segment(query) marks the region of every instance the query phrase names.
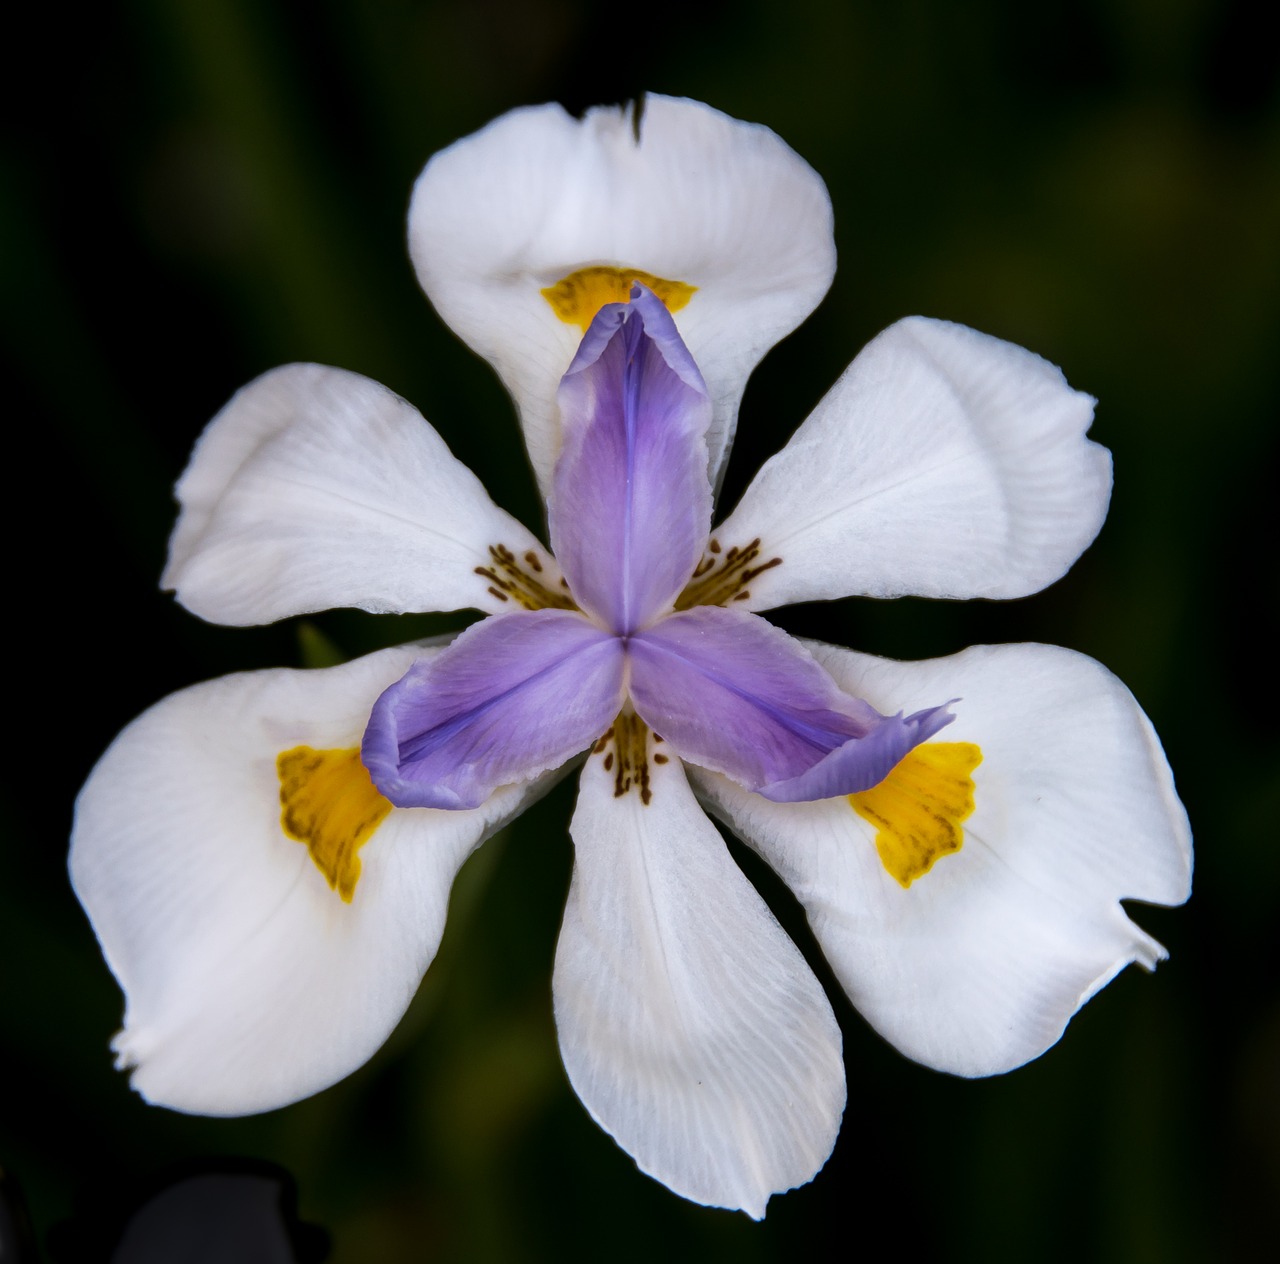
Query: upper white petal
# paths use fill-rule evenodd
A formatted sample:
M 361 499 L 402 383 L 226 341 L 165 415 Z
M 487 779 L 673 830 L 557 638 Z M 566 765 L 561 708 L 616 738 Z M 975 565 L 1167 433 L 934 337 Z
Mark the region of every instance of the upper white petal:
M 763 1216 L 768 1197 L 809 1180 L 831 1153 L 845 1100 L 840 1035 L 828 1002 L 803 958 L 733 861 L 715 828 L 695 801 L 678 761 L 651 767 L 653 800 L 645 807 L 635 790 L 615 799 L 613 777 L 594 756 L 585 767 L 572 829 L 575 846 L 574 874 L 556 955 L 554 990 L 559 1043 L 570 1081 L 593 1116 L 647 1172 L 687 1199 Z
M 503 544 L 518 556 L 535 549 L 553 586 L 560 576 L 548 554 L 522 525 L 492 503 L 478 479 L 450 453 L 441 438 L 413 407 L 383 386 L 357 374 L 314 364 L 295 364 L 273 369 L 240 390 L 206 428 L 176 489 L 182 511 L 172 537 L 163 584 L 200 617 L 227 624 L 255 624 L 332 607 L 351 606 L 375 612 L 418 612 L 476 607 L 492 611 L 511 607 L 493 597 L 476 567 L 490 565 L 490 546 Z
M 1122 684 L 1096 661 L 1063 649 L 1032 644 L 973 648 L 953 657 L 911 664 L 880 660 L 827 646 L 810 646 L 840 684 L 883 710 L 912 709 L 940 696 L 959 696 L 954 723 L 936 740 L 979 743 L 984 759 L 974 773 L 976 810 L 964 825 L 964 844 L 904 890 L 885 870 L 874 847 L 874 830 L 842 798 L 803 804 L 772 804 L 713 774 L 698 774 L 699 792 L 768 860 L 801 900 L 824 951 L 854 1003 L 879 1032 L 910 1057 L 940 1069 L 971 1076 L 1002 1072 L 1037 1056 L 1058 1039 L 1073 1012 L 1128 963 L 1153 967 L 1164 951 L 1128 918 L 1118 902 L 1122 897 L 1174 905 L 1188 898 L 1191 870 L 1191 834 L 1161 747 L 1147 718 Z
M 509 786 L 474 811 L 392 810 L 361 850 L 362 872 L 351 904 L 335 895 L 303 846 L 282 832 L 276 754 L 302 744 L 324 749 L 357 747 L 372 701 L 424 651 L 398 647 L 323 671 L 270 670 L 225 677 L 170 695 L 127 727 L 98 762 L 77 801 L 70 862 L 72 882 L 127 999 L 124 1028 L 115 1041 L 121 1066 L 134 1067 L 133 1086 L 152 1102 L 196 1113 L 235 1114 L 271 1109 L 314 1093 L 359 1067 L 378 1049 L 403 1014 L 439 944 L 452 879 L 468 854 L 518 810 L 534 790 Z
M 764 558 L 781 557 L 783 563 L 755 578 L 743 603 L 749 610 L 849 595 L 1012 598 L 1029 594 L 1060 578 L 1096 535 L 1106 515 L 1111 485 L 1110 454 L 1084 437 L 1093 416 L 1093 399 L 1070 388 L 1057 368 L 1022 348 L 955 324 L 915 317 L 891 325 L 861 352 L 782 451 L 766 462 L 716 536 L 727 547 L 761 539 Z
M 535 472 L 546 495 L 560 442 L 555 390 L 579 343 L 582 331 L 556 317 L 540 290 L 590 264 L 631 267 L 699 288 L 675 320 L 707 383 L 715 411 L 708 439 L 713 482 L 726 460 L 746 379 L 765 351 L 803 320 L 826 292 L 835 269 L 830 200 L 819 176 L 768 128 L 735 120 L 698 102 L 649 94 L 637 132 L 630 108 L 600 107 L 575 120 L 555 104 L 515 110 L 433 157 L 417 181 L 409 217 L 410 250 L 423 287 L 444 320 L 495 367 L 516 400 Z

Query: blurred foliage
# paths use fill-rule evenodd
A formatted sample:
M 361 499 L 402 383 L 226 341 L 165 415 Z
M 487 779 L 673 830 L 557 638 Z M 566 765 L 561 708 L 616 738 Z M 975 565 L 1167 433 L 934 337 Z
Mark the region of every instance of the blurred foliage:
M 5 792 L 5 881 L 0 890 L 0 1164 L 20 1182 L 38 1235 L 125 1202 L 171 1165 L 225 1155 L 280 1164 L 297 1180 L 299 1215 L 330 1234 L 334 1261 L 790 1258 L 840 1242 L 853 1257 L 886 1231 L 907 1258 L 997 1261 L 1266 1260 L 1280 1194 L 1280 1010 L 1274 969 L 1280 864 L 1271 812 L 1280 790 L 1273 718 L 1276 569 L 1270 522 L 1280 385 L 1280 56 L 1257 11 L 1235 0 L 1046 0 L 680 3 L 658 0 L 622 13 L 583 1 L 123 0 L 26 10 L 10 23 L 10 55 L 34 73 L 7 76 L 0 173 L 0 287 L 10 415 L 10 632 L 24 679 Z M 651 90 L 691 96 L 774 128 L 825 176 L 834 200 L 841 268 L 827 303 L 760 368 L 748 391 L 724 499 L 731 501 L 874 332 L 912 311 L 955 319 L 1034 348 L 1100 400 L 1094 434 L 1117 458 L 1114 506 L 1102 536 L 1063 582 L 1022 603 L 843 602 L 785 612 L 788 629 L 903 658 L 949 653 L 973 641 L 1050 640 L 1096 655 L 1129 682 L 1161 731 L 1198 835 L 1197 891 L 1187 909 L 1136 911 L 1173 957 L 1152 979 L 1129 970 L 1076 1017 L 1063 1042 L 1026 1069 L 989 1082 L 956 1081 L 909 1064 L 879 1042 L 842 997 L 779 884 L 740 856 L 826 981 L 845 1032 L 850 1100 L 836 1153 L 812 1185 L 775 1200 L 764 1223 L 686 1204 L 644 1176 L 591 1121 L 564 1082 L 550 1013 L 549 973 L 570 864 L 565 785 L 470 861 L 458 884 L 443 948 L 408 1016 L 373 1063 L 319 1097 L 259 1118 L 208 1121 L 146 1107 L 111 1068 L 106 1046 L 121 1000 L 65 880 L 65 842 L 75 790 L 118 728 L 169 690 L 233 669 L 321 661 L 460 626 L 459 619 L 324 614 L 304 625 L 237 631 L 200 624 L 155 588 L 173 512 L 170 488 L 203 424 L 242 382 L 288 359 L 328 361 L 382 380 L 419 406 L 501 502 L 538 528 L 541 513 L 497 379 L 442 327 L 415 287 L 402 225 L 411 182 L 429 154 L 515 105 L 557 98 L 574 109 Z

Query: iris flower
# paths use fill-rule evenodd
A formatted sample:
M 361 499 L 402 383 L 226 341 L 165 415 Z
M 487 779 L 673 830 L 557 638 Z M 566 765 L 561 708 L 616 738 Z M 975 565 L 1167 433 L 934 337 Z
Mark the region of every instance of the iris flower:
M 342 605 L 386 613 L 477 608 L 487 616 L 451 640 L 388 649 L 327 670 L 240 673 L 173 694 L 126 727 L 96 766 L 76 805 L 71 877 L 127 1000 L 117 1059 L 147 1101 L 214 1116 L 272 1109 L 319 1091 L 369 1060 L 402 1016 L 439 944 L 451 883 L 466 857 L 562 775 L 581 769 L 571 831 L 576 858 L 552 977 L 556 1028 L 567 1077 L 593 1117 L 647 1172 L 686 1198 L 762 1216 L 769 1196 L 811 1179 L 833 1148 L 846 1096 L 840 1033 L 824 990 L 730 853 L 709 812 L 762 857 L 794 892 L 837 979 L 869 1023 L 911 1059 L 965 1077 L 1008 1071 L 1055 1043 L 1073 1012 L 1130 961 L 1152 969 L 1164 950 L 1125 915 L 1121 898 L 1175 905 L 1188 897 L 1191 855 L 1188 826 L 1154 730 L 1122 683 L 1091 659 L 1049 645 L 982 646 L 932 662 L 894 662 L 788 637 L 758 613 L 787 603 L 852 595 L 1013 598 L 1059 579 L 1101 527 L 1110 493 L 1110 456 L 1086 437 L 1094 404 L 1035 354 L 960 326 L 918 317 L 898 322 L 872 341 L 713 531 L 713 505 L 750 369 L 819 302 L 835 271 L 830 202 L 820 178 L 773 133 L 690 101 L 651 96 L 642 112 L 598 108 L 577 121 L 555 106 L 517 110 L 432 158 L 417 182 L 408 219 L 411 254 L 424 289 L 443 319 L 494 366 L 513 395 L 547 511 L 550 548 L 497 506 L 414 409 L 381 385 L 332 367 L 286 365 L 247 385 L 208 426 L 177 489 L 181 508 L 163 581 L 194 614 L 223 624 L 252 625 Z

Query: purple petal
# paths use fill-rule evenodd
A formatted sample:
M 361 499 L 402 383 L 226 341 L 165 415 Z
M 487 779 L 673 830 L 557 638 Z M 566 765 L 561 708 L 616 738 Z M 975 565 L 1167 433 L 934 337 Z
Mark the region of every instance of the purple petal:
M 579 604 L 619 633 L 630 633 L 669 608 L 699 562 L 709 532 L 712 501 L 707 472 L 706 432 L 712 409 L 699 373 L 663 304 L 643 286 L 634 285 L 631 304 L 606 304 L 595 317 L 559 389 L 563 444 L 548 505 L 552 547 Z
M 574 611 L 538 610 L 491 617 L 467 629 L 440 656 L 418 662 L 376 701 L 363 741 L 362 758 L 379 790 L 395 805 L 458 809 L 478 807 L 501 785 L 528 779 L 558 765 L 587 747 L 608 728 L 623 703 L 623 644 Z
M 885 717 L 865 702 L 842 692 L 822 667 L 791 637 L 751 613 L 714 607 L 699 607 L 670 617 L 630 639 L 632 701 L 639 715 L 686 761 L 721 772 L 767 798 L 787 802 L 813 800 L 858 792 L 877 784 L 910 749 L 939 730 L 954 718 L 941 706 L 906 716 Z

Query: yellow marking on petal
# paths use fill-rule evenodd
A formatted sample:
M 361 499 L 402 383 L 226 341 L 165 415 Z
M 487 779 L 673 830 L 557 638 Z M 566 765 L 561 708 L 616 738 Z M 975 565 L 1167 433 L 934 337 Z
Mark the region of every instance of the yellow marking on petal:
M 638 281 L 654 292 L 671 313 L 679 312 L 687 303 L 698 287 L 679 281 L 671 281 L 638 269 L 628 269 L 610 266 L 592 266 L 575 271 L 541 291 L 557 316 L 566 323 L 577 324 L 584 334 L 601 307 L 609 303 L 628 302 L 632 283 Z
M 277 773 L 280 781 L 281 825 L 287 836 L 306 845 L 314 863 L 344 902 L 351 903 L 361 871 L 358 849 L 366 843 L 393 806 L 376 788 L 360 758 L 360 749 L 317 750 L 301 745 L 277 755 Z
M 974 783 L 971 774 L 983 760 L 980 747 L 973 743 L 928 743 L 912 749 L 877 786 L 847 797 L 858 814 L 877 828 L 875 844 L 885 869 L 905 888 L 928 871 L 936 861 L 961 849 L 964 835 L 960 824 L 975 811 Z

